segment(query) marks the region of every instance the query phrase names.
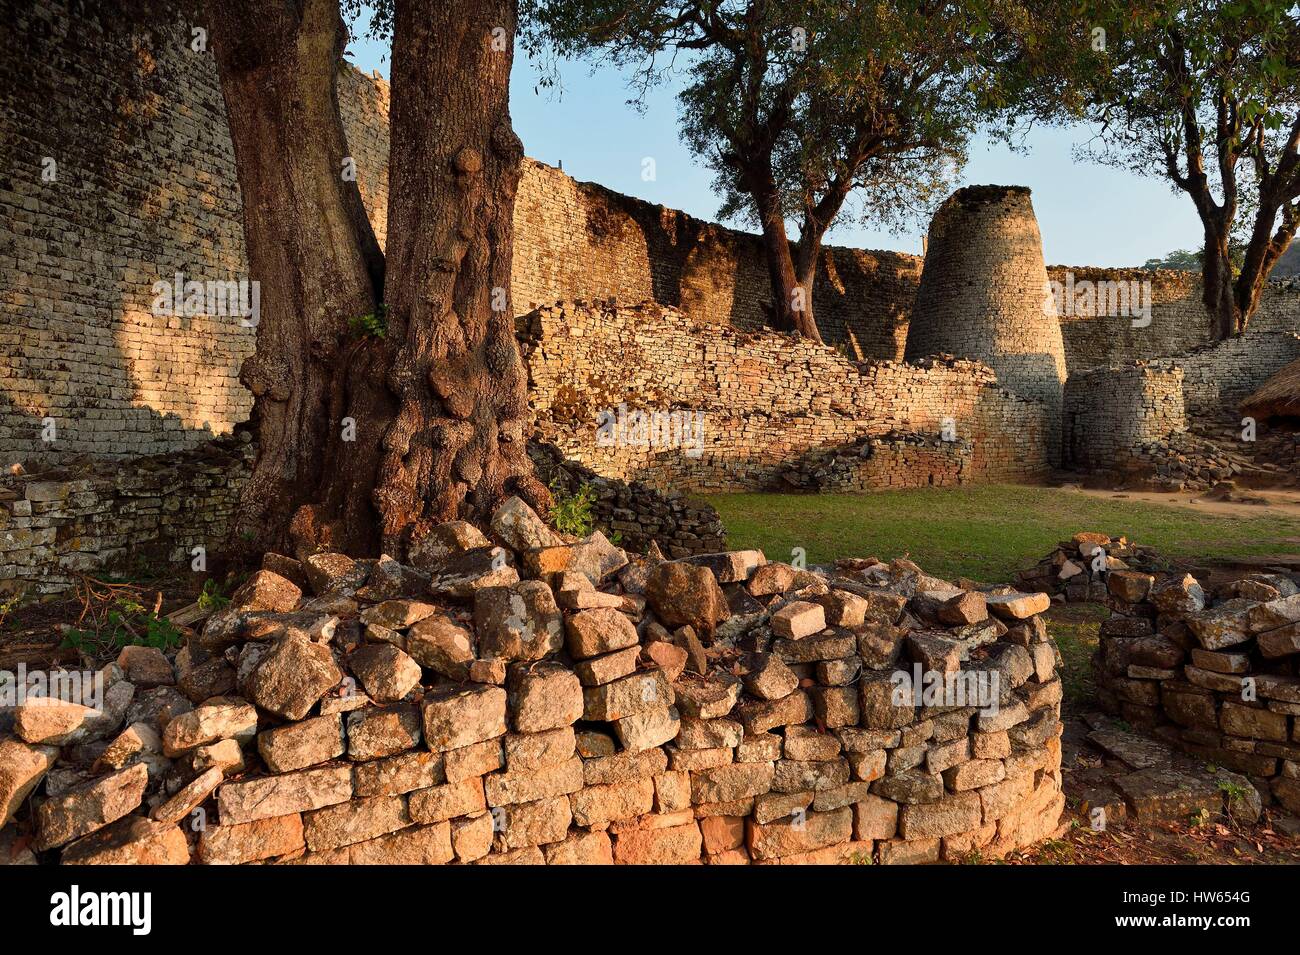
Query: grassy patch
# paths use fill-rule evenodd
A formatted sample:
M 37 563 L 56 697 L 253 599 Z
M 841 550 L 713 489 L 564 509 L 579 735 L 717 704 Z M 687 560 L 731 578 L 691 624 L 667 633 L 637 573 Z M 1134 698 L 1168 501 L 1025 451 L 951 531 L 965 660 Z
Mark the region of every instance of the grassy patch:
M 708 499 L 719 511 L 728 530 L 729 547 L 761 547 L 771 559 L 788 560 L 794 547 L 804 548 L 809 562 L 828 562 L 846 556 L 890 558 L 908 555 L 930 573 L 945 577 L 966 576 L 986 582 L 1011 582 L 1015 572 L 1049 552 L 1056 543 L 1083 529 L 1127 536 L 1170 557 L 1237 556 L 1295 550 L 1291 539 L 1300 536 L 1300 519 L 1267 512 L 1255 518 L 1196 512 L 1193 508 L 1096 497 L 1055 488 L 983 485 L 963 488 L 916 489 L 857 494 L 812 495 L 749 493 L 709 495 Z
M 1095 691 L 1090 664 L 1090 660 L 1098 645 L 1100 622 L 1109 616 L 1109 611 L 1098 604 L 1076 604 L 1054 605 L 1046 616 L 1050 632 L 1060 649 L 1063 665 L 1060 671 L 1063 682 L 1064 705 L 1067 711 L 1074 712 L 1095 705 Z

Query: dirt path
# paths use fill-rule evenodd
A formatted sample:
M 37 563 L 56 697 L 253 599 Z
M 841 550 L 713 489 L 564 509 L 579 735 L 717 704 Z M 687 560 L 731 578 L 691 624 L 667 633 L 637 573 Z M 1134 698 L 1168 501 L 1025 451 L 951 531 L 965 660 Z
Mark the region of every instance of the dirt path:
M 1060 489 L 1096 498 L 1131 501 L 1189 508 L 1205 513 L 1248 518 L 1259 517 L 1271 513 L 1300 516 L 1300 490 L 1263 490 L 1245 489 L 1235 492 L 1235 496 L 1246 500 L 1229 500 L 1217 499 L 1209 492 L 1165 492 L 1093 489 L 1067 485 Z M 1300 539 L 1296 539 L 1297 551 L 1300 551 Z

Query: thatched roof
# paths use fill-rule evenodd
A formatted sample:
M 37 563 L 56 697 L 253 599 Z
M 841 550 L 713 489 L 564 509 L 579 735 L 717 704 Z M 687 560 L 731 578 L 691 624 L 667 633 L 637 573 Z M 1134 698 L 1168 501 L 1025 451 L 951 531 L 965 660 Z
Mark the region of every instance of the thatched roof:
M 1257 418 L 1266 418 L 1272 416 L 1300 416 L 1300 358 L 1286 366 L 1270 378 L 1255 392 L 1242 402 L 1241 409 L 1243 413 Z

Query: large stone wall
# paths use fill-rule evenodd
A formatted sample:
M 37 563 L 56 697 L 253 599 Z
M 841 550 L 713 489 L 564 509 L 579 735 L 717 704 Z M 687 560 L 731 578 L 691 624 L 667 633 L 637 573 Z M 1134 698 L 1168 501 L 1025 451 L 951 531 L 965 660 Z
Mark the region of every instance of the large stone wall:
M 134 457 L 193 447 L 247 419 L 253 401 L 237 378 L 240 364 L 253 350 L 255 333 L 235 316 L 153 314 L 153 283 L 181 274 L 193 281 L 257 279 L 247 273 L 240 199 L 224 105 L 210 53 L 193 52 L 187 23 L 140 23 L 130 4 L 108 2 L 70 14 L 62 4 L 0 0 L 0 63 L 4 63 L 0 98 L 0 334 L 0 460 L 41 463 L 85 453 L 110 457 Z M 387 87 L 350 70 L 340 73 L 340 101 L 364 199 L 382 238 L 386 218 L 387 149 Z
M 1049 423 L 1045 405 L 1004 391 L 986 365 L 940 358 L 912 364 L 887 361 L 850 362 L 833 349 L 769 331 L 751 332 L 696 321 L 674 309 L 648 304 L 632 307 L 567 303 L 537 310 L 519 320 L 519 335 L 530 371 L 530 394 L 541 434 L 569 456 L 607 475 L 643 480 L 657 487 L 702 490 L 760 489 L 785 486 L 782 476 L 806 455 L 860 444 L 860 439 L 902 431 L 968 443 L 969 467 L 955 468 L 949 455 L 928 458 L 936 467 L 922 483 L 1035 479 L 1046 473 Z M 632 412 L 667 414 L 679 430 L 658 439 L 639 435 Z
M 517 312 L 567 299 L 613 299 L 629 304 L 647 300 L 680 308 L 695 320 L 752 330 L 764 327 L 771 286 L 759 238 L 616 193 L 592 183 L 580 183 L 545 165 L 528 160 L 515 211 L 516 244 L 512 295 Z M 853 358 L 900 358 L 906 324 L 920 271 L 920 258 L 899 253 L 828 247 L 823 251 L 812 298 L 819 327 L 827 343 L 841 344 Z
M 53 0 L 0 0 L 0 64 L 0 296 L 0 460 L 51 464 L 83 452 L 121 459 L 193 447 L 247 419 L 252 398 L 237 380 L 239 365 L 253 350 L 255 333 L 231 316 L 154 316 L 152 284 L 181 272 L 199 281 L 247 278 L 240 200 L 222 99 L 210 53 L 194 53 L 187 21 L 141 23 L 132 5 L 113 0 L 71 15 Z M 758 238 L 583 183 L 530 159 L 526 164 L 517 203 L 514 299 L 519 313 L 562 300 L 649 300 L 679 308 L 693 320 L 751 330 L 760 326 L 768 289 Z M 855 358 L 900 360 L 923 260 L 903 253 L 828 248 L 814 296 L 827 341 Z M 1206 340 L 1195 275 L 1052 267 L 1052 279 L 1152 279 L 1154 307 L 1151 325 L 1135 329 L 1128 317 L 1061 316 L 1066 357 L 1074 370 L 1186 351 Z M 340 73 L 340 105 L 363 197 L 381 244 L 387 231 L 388 84 L 346 69 Z M 1275 283 L 1267 289 L 1254 327 L 1266 331 L 1300 331 L 1300 290 Z M 54 181 L 43 180 L 47 157 L 56 164 Z
M 1235 410 L 1237 405 L 1261 386 L 1267 379 L 1300 356 L 1300 335 L 1289 332 L 1276 332 L 1253 328 L 1241 337 L 1199 347 L 1185 354 L 1170 358 L 1184 370 L 1183 392 L 1188 415 L 1212 416 Z
M 1068 311 L 1059 315 L 1070 372 L 1184 353 L 1209 343 L 1210 321 L 1201 302 L 1201 283 L 1199 273 L 1172 270 L 1110 269 L 1058 265 L 1048 267 L 1049 280 L 1058 283 L 1115 283 L 1150 282 L 1151 322 L 1125 315 L 1098 315 Z M 1300 283 L 1293 281 L 1274 281 L 1265 287 L 1257 313 L 1251 320 L 1251 331 L 1300 332 Z

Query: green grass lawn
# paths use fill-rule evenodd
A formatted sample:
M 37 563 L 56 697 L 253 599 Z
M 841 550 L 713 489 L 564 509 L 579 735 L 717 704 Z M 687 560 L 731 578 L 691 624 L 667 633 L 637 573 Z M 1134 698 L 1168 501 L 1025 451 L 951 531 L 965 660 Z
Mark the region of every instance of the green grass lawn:
M 1122 535 L 1171 557 L 1219 557 L 1300 552 L 1300 518 L 1266 512 L 1256 517 L 1239 517 L 1197 512 L 1194 508 L 1096 497 L 1073 491 L 1039 487 L 982 485 L 961 488 L 917 489 L 869 493 L 815 495 L 748 493 L 708 495 L 725 522 L 730 548 L 761 548 L 771 560 L 790 560 L 792 548 L 804 547 L 809 563 L 833 561 L 836 557 L 910 557 L 929 573 L 944 577 L 966 576 L 984 582 L 1012 582 L 1015 572 L 1050 552 L 1057 542 L 1083 530 Z

